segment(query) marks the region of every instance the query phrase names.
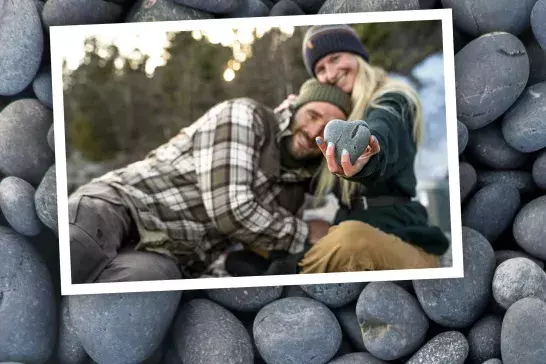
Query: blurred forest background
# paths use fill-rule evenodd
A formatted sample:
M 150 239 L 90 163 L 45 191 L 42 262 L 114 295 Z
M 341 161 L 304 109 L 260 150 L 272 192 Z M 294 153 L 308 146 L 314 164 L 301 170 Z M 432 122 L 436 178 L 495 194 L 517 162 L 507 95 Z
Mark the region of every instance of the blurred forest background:
M 157 39 L 157 43 L 165 41 L 161 64 L 151 70 L 149 56 L 136 47 L 129 57 L 121 54 L 115 43 L 101 41 L 100 37 L 88 37 L 85 41 L 85 55 L 81 64 L 73 69 L 69 68 L 65 59 L 63 73 L 68 185 L 69 192 L 94 177 L 139 159 L 193 122 L 216 103 L 235 97 L 251 97 L 271 107 L 277 106 L 289 93 L 297 93 L 300 86 L 308 77 L 304 67 L 301 51 L 302 40 L 307 27 L 256 29 L 230 33 L 231 37 L 216 38 L 205 31 L 167 33 L 164 39 Z M 370 63 L 384 68 L 389 72 L 403 77 L 419 89 L 420 80 L 414 77 L 414 68 L 430 56 L 442 52 L 441 21 L 413 21 L 407 22 L 364 24 L 353 25 L 370 54 Z M 440 105 L 444 116 L 439 121 L 441 138 L 445 139 L 445 106 Z M 440 76 L 443 83 L 443 69 L 440 68 Z M 443 98 L 443 84 L 439 95 Z

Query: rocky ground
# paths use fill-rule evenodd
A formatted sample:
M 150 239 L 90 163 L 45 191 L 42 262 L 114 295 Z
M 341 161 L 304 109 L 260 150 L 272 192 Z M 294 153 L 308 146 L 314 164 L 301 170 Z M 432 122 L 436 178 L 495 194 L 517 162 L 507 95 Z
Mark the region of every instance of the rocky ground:
M 0 206 L 3 217 L 0 240 L 0 362 L 37 363 L 268 363 L 350 364 L 411 363 L 543 364 L 546 357 L 546 224 L 546 26 L 546 0 L 456 0 L 371 0 L 361 1 L 337 0 L 93 0 L 0 0 L 0 141 Z M 454 9 L 457 105 L 465 278 L 453 279 L 254 288 L 199 291 L 139 293 L 60 297 L 59 286 L 55 175 L 52 130 L 51 78 L 49 68 L 48 27 L 52 25 L 223 18 L 238 16 L 256 16 L 417 9 L 443 6 Z

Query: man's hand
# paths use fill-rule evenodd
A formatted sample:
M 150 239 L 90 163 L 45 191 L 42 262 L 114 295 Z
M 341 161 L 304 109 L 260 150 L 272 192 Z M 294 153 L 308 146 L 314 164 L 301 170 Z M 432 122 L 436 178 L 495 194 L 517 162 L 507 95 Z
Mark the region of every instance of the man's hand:
M 321 220 L 311 220 L 307 222 L 309 229 L 309 234 L 308 241 L 311 245 L 315 243 L 327 234 L 330 227 L 331 227 L 329 223 L 325 221 Z

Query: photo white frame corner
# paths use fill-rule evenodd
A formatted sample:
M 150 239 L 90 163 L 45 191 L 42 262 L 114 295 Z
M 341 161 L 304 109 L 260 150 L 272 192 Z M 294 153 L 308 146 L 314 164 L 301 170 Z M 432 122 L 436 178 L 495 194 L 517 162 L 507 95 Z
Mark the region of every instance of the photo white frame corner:
M 130 292 L 140 292 L 250 287 L 261 286 L 282 286 L 316 284 L 385 281 L 460 278 L 464 276 L 461 218 L 455 83 L 455 75 L 452 9 L 434 9 L 403 11 L 290 16 L 274 17 L 201 20 L 91 25 L 56 26 L 50 27 L 53 102 L 57 189 L 61 291 L 62 295 L 101 294 Z M 65 43 L 62 38 L 75 34 L 95 35 L 125 32 L 137 33 L 143 29 L 158 31 L 189 31 L 217 27 L 241 28 L 247 26 L 304 26 L 324 24 L 347 24 L 422 21 L 441 20 L 442 27 L 448 155 L 451 234 L 453 265 L 449 267 L 426 269 L 287 275 L 248 277 L 206 278 L 178 280 L 77 284 L 72 284 L 69 238 L 66 156 L 62 67 Z

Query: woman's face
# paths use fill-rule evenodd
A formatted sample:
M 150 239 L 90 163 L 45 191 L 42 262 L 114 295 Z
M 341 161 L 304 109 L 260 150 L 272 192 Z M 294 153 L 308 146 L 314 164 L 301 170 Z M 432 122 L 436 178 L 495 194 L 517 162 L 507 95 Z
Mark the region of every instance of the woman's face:
M 346 93 L 350 93 L 352 92 L 357 73 L 358 65 L 356 58 L 353 54 L 346 52 L 339 52 L 330 54 L 320 59 L 315 66 L 315 74 L 319 82 L 335 85 Z

